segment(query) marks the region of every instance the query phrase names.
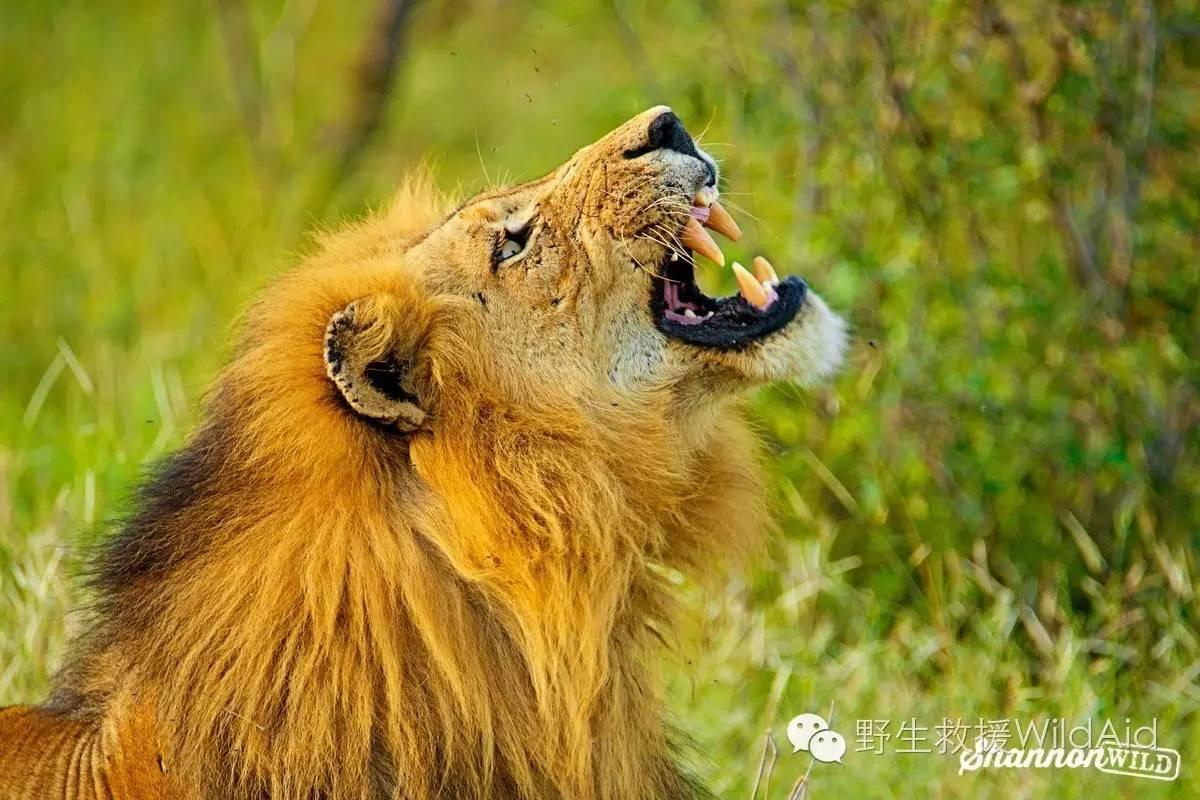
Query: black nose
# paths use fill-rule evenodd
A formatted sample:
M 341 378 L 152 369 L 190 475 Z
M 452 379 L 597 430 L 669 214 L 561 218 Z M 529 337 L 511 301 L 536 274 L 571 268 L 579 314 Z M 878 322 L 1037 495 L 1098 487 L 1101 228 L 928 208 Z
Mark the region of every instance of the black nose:
M 659 150 L 672 150 L 696 158 L 704 163 L 709 175 L 708 185 L 714 185 L 716 180 L 715 172 L 709 161 L 701 156 L 681 120 L 673 112 L 667 111 L 655 118 L 648 127 L 646 144 L 640 147 L 624 151 L 625 158 L 635 158 Z
M 668 111 L 655 118 L 651 123 L 648 129 L 647 147 L 651 150 L 667 149 L 694 156 L 698 155 L 693 141 L 676 114 Z

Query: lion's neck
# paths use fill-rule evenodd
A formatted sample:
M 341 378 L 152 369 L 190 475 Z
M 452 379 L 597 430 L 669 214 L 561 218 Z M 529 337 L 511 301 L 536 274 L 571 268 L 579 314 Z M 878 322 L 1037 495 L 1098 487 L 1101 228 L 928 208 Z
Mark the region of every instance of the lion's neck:
M 687 793 L 673 762 L 657 699 L 655 631 L 670 615 L 670 598 L 652 563 L 688 569 L 711 559 L 713 547 L 743 548 L 758 523 L 750 449 L 742 428 L 730 424 L 717 445 L 684 458 L 654 462 L 645 452 L 665 444 L 650 429 L 632 450 L 584 428 L 547 430 L 541 440 L 525 421 L 518 439 L 481 417 L 474 427 L 476 442 L 415 441 L 408 459 L 372 459 L 357 485 L 285 485 L 247 472 L 220 477 L 190 475 L 193 493 L 162 489 L 110 553 L 104 630 L 123 642 L 138 675 L 158 696 L 171 727 L 172 759 L 199 781 L 222 775 L 212 795 L 292 797 L 376 797 L 401 784 L 407 797 L 681 797 Z M 190 469 L 239 473 L 238 461 L 202 436 L 196 451 L 180 455 L 172 480 L 187 480 Z M 147 545 L 166 541 L 156 562 Z M 337 477 L 333 468 L 309 473 Z

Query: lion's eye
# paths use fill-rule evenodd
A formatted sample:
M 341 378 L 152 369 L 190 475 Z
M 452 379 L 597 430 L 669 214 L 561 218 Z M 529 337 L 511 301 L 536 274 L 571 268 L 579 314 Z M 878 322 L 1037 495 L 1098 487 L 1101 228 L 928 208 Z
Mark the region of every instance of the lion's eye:
M 499 253 L 501 260 L 510 258 L 520 253 L 523 248 L 523 244 L 511 239 L 504 239 L 501 245 Z
M 493 255 L 494 264 L 497 265 L 522 253 L 528 245 L 533 225 L 533 219 L 515 225 L 507 224 L 501 229 Z

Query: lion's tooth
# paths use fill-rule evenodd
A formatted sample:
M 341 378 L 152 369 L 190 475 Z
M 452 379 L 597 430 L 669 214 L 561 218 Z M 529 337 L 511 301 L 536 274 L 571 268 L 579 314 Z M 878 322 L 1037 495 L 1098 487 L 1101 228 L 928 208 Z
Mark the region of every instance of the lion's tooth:
M 683 316 L 690 318 L 695 318 L 696 316 L 695 312 L 691 308 L 686 308 L 683 312 Z
M 764 257 L 758 256 L 753 259 L 753 272 L 758 281 L 765 286 L 768 286 L 779 283 L 779 279 L 771 264 Z
M 680 238 L 682 244 L 722 266 L 726 263 L 724 255 L 713 239 L 697 220 L 693 217 L 689 217 Z
M 706 222 L 706 226 L 720 233 L 732 241 L 738 241 L 743 234 L 736 222 L 719 203 L 713 202 L 709 208 L 709 215 Z
M 707 208 L 715 202 L 716 198 L 716 192 L 715 188 L 706 186 L 697 191 L 693 198 L 693 205 Z
M 740 264 L 734 261 L 732 268 L 742 296 L 747 302 L 759 309 L 765 309 L 769 302 L 769 296 L 767 291 L 751 273 Z

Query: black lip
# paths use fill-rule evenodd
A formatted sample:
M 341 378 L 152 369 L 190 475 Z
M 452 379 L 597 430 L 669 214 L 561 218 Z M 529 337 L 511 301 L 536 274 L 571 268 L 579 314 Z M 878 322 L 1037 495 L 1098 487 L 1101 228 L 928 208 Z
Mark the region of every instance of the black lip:
M 717 299 L 704 296 L 694 283 L 694 266 L 688 258 L 681 257 L 674 261 L 667 261 L 652 282 L 651 309 L 658 328 L 666 335 L 694 346 L 728 350 L 745 347 L 783 328 L 795 318 L 803 305 L 807 292 L 807 284 L 800 277 L 788 276 L 773 287 L 778 298 L 765 310 L 760 310 L 746 302 L 739 294 Z M 712 317 L 699 324 L 686 325 L 667 318 L 664 288 L 667 281 L 674 281 L 680 286 L 681 298 L 705 312 L 712 311 Z

